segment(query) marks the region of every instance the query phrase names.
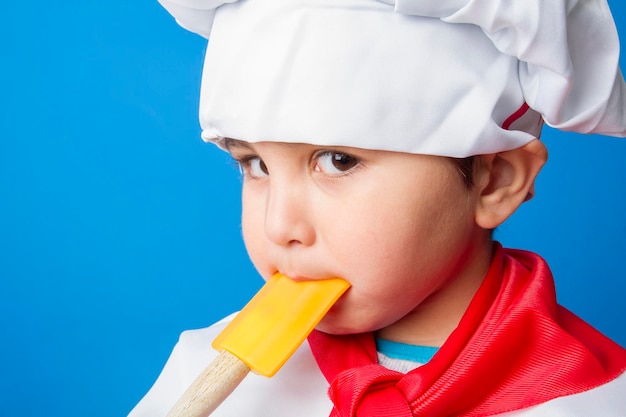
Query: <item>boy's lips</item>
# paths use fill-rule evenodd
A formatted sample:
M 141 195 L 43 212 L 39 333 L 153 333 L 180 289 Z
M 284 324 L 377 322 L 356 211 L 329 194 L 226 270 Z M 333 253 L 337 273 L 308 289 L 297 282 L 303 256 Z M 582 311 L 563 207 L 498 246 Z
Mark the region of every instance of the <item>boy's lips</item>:
M 291 273 L 283 271 L 277 271 L 277 273 L 280 273 L 286 276 L 292 280 L 297 282 L 312 281 L 316 281 L 335 278 L 338 278 L 338 276 L 325 275 L 323 276 L 314 276 L 295 273 Z
M 298 282 L 309 281 L 316 280 L 316 279 L 301 275 L 297 274 L 293 274 L 286 272 L 279 272 L 282 274 L 286 276 L 292 280 Z

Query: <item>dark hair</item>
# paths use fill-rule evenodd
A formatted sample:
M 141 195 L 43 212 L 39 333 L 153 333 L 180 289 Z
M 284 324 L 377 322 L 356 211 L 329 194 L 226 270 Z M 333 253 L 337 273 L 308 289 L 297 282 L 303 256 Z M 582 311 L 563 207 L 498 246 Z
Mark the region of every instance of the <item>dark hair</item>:
M 474 160 L 474 156 L 463 158 L 451 158 L 456 164 L 459 171 L 467 188 L 470 189 L 474 186 L 473 177 L 474 169 L 473 171 Z
M 450 158 L 456 165 L 458 170 L 467 189 L 471 190 L 474 185 L 473 178 L 474 180 L 474 163 L 476 158 L 473 156 L 463 158 Z M 489 233 L 490 239 L 493 238 L 494 229 L 489 229 Z

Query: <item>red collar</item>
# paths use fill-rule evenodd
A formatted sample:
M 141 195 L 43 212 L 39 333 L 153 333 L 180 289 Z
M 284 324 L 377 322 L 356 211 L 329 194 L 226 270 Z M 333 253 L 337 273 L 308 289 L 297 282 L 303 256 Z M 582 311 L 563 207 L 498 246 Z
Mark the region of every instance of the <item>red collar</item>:
M 311 348 L 321 370 L 330 384 L 329 394 L 335 406 L 331 416 L 344 417 L 362 416 L 399 417 L 418 415 L 433 416 L 486 416 L 529 407 L 555 398 L 588 390 L 614 379 L 626 370 L 626 351 L 557 303 L 551 272 L 543 259 L 530 252 L 504 249 L 498 244 L 491 267 L 456 329 L 429 363 L 406 374 L 389 370 L 377 364 L 375 343 L 372 333 L 344 336 L 334 336 L 315 331 L 308 337 Z

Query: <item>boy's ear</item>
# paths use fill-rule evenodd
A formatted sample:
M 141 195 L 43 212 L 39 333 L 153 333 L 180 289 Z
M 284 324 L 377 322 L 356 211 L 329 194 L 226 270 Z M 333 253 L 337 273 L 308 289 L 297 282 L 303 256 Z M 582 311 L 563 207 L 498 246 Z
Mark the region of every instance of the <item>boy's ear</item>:
M 547 159 L 547 149 L 537 138 L 524 146 L 516 149 L 499 153 L 480 156 L 475 177 L 475 184 L 476 190 L 479 194 L 475 217 L 477 225 L 485 229 L 494 229 L 507 219 L 523 202 L 531 198 L 534 192 L 534 180 Z

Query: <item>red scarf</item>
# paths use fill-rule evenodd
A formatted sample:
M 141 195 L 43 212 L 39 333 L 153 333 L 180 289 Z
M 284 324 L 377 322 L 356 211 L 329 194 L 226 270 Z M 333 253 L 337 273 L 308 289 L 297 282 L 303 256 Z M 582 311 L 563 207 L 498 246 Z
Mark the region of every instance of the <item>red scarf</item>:
M 319 367 L 330 384 L 329 394 L 335 406 L 330 417 L 486 416 L 529 407 L 559 397 L 582 392 L 603 384 L 619 376 L 626 368 L 626 351 L 557 303 L 552 276 L 546 263 L 537 255 L 523 251 L 503 249 L 498 243 L 492 266 L 456 329 L 430 362 L 406 374 L 393 371 L 378 365 L 374 338 L 371 333 L 345 336 L 334 336 L 315 331 L 308 338 Z

